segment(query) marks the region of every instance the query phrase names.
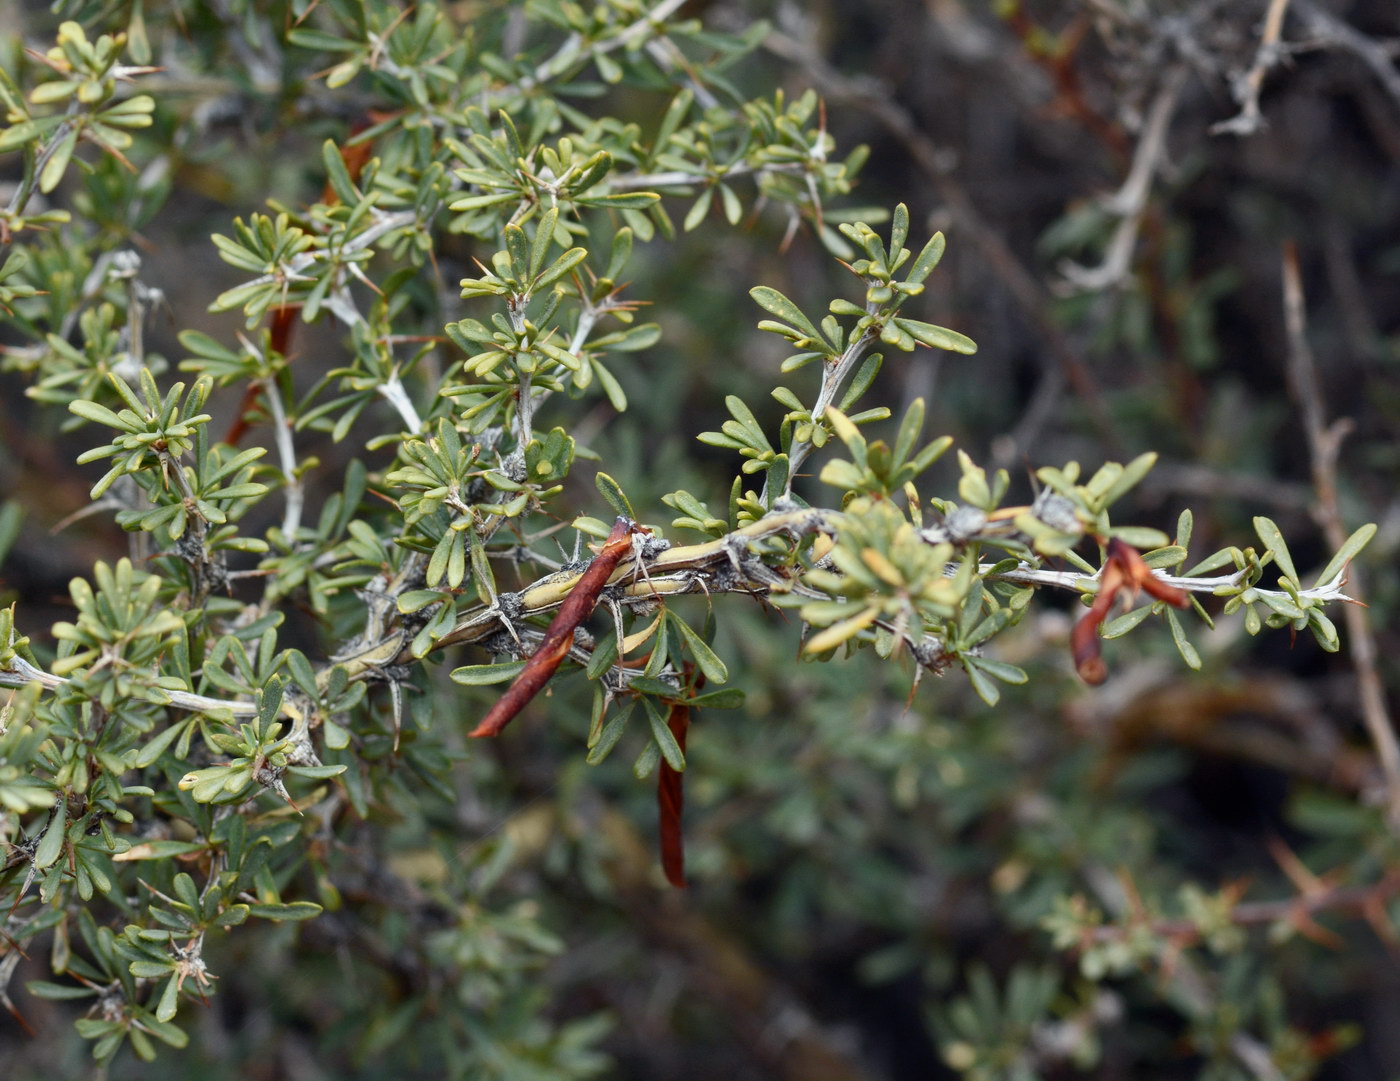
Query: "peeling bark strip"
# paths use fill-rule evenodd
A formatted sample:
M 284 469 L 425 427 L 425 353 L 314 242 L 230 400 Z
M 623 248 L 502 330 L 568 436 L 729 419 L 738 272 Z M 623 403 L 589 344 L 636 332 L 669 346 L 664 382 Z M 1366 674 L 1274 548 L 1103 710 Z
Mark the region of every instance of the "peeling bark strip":
M 1105 562 L 1100 576 L 1098 593 L 1088 612 L 1076 623 L 1071 635 L 1071 649 L 1077 672 L 1085 682 L 1094 685 L 1102 684 L 1107 676 L 1107 668 L 1101 656 L 1100 628 L 1111 609 L 1119 593 L 1126 586 L 1133 595 L 1140 589 L 1154 598 L 1180 608 L 1186 608 L 1190 602 L 1186 591 L 1162 581 L 1152 572 L 1136 549 L 1115 538 L 1109 540 Z
M 533 698 L 551 678 L 572 646 L 576 628 L 592 613 L 609 578 L 624 555 L 631 550 L 631 534 L 644 531 L 629 519 L 619 516 L 598 554 L 563 601 L 546 631 L 543 641 L 507 690 L 470 735 L 475 738 L 497 735 Z
M 663 759 L 659 766 L 658 789 L 658 820 L 659 840 L 662 868 L 669 883 L 675 888 L 684 889 L 687 885 L 684 872 L 684 843 L 682 825 L 684 774 L 674 769 Z M 690 721 L 690 708 L 678 702 L 671 705 L 667 724 L 683 753 L 686 746 L 686 736 Z M 700 687 L 698 682 L 692 688 L 692 693 Z

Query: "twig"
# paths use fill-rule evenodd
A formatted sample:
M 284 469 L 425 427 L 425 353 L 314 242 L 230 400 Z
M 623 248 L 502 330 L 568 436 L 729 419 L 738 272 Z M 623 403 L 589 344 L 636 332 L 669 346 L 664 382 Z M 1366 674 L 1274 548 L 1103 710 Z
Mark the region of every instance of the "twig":
M 272 415 L 274 440 L 277 447 L 280 467 L 284 478 L 285 505 L 282 532 L 289 545 L 295 545 L 304 503 L 304 489 L 296 473 L 296 454 L 292 443 L 291 428 L 281 400 L 281 392 L 273 378 L 264 379 L 264 395 Z
M 662 0 L 656 6 L 615 35 L 584 48 L 580 34 L 571 34 L 555 53 L 538 67 L 533 75 L 523 79 L 515 86 L 518 92 L 524 94 L 560 75 L 578 60 L 585 62 L 599 55 L 611 52 L 630 43 L 634 39 L 651 31 L 681 7 L 685 0 Z
M 989 580 L 1039 586 L 1052 586 L 1082 592 L 1098 576 L 1080 572 L 1044 570 L 1024 564 L 1014 569 L 993 574 L 988 573 L 992 563 L 979 566 L 979 573 L 984 573 Z M 1194 593 L 1210 593 L 1237 588 L 1244 580 L 1245 570 L 1233 574 L 1210 577 L 1181 577 L 1154 570 L 1153 576 L 1168 586 Z M 1354 604 L 1357 599 L 1344 592 L 1345 574 L 1331 581 L 1297 591 L 1297 597 L 1327 603 L 1339 602 Z M 1288 601 L 1294 595 L 1285 591 L 1260 588 L 1251 586 L 1250 593 Z
M 254 703 L 245 701 L 216 699 L 188 692 L 169 690 L 156 692 L 167 696 L 169 705 L 180 708 L 203 713 L 227 711 L 236 716 L 256 716 L 257 708 Z M 22 687 L 29 683 L 38 683 L 46 689 L 55 690 L 69 683 L 69 679 L 46 672 L 30 664 L 21 657 L 16 656 L 11 659 L 9 669 L 0 669 L 0 686 Z M 153 698 L 152 702 L 157 705 L 162 704 L 158 698 Z
M 1323 889 L 1292 897 L 1269 901 L 1241 902 L 1230 908 L 1229 921 L 1238 926 L 1251 926 L 1307 917 L 1319 912 L 1352 910 L 1367 913 L 1380 903 L 1400 893 L 1400 875 L 1391 875 L 1367 886 Z M 1187 919 L 1161 919 L 1147 922 L 1147 926 L 1154 934 L 1187 942 L 1196 941 L 1202 932 L 1195 922 Z M 1110 925 L 1093 928 L 1085 935 L 1089 942 L 1113 941 L 1128 937 L 1139 930 L 1139 926 Z
M 836 362 L 824 368 L 822 380 L 817 399 L 811 410 L 811 417 L 824 417 L 828 409 L 837 399 L 837 395 L 841 388 L 875 340 L 875 333 L 869 328 L 850 341 Z M 813 450 L 813 444 L 810 438 L 806 440 L 794 440 L 789 450 L 789 464 L 783 497 L 787 497 L 802 465 Z M 766 480 L 763 495 L 765 500 L 769 494 Z M 867 304 L 867 312 L 872 312 L 875 306 Z
M 1257 132 L 1264 124 L 1259 105 L 1259 99 L 1265 76 L 1277 64 L 1282 53 L 1279 42 L 1285 16 L 1290 0 L 1270 0 L 1260 40 L 1251 68 L 1244 74 L 1236 77 L 1232 88 L 1236 100 L 1241 106 L 1237 116 L 1211 126 L 1211 134 L 1227 133 L 1243 136 Z
M 1348 419 L 1327 425 L 1315 360 L 1307 338 L 1306 309 L 1296 246 L 1291 243 L 1284 248 L 1282 263 L 1284 314 L 1288 340 L 1287 369 L 1290 388 L 1298 404 L 1310 456 L 1317 503 L 1315 515 L 1332 550 L 1339 549 L 1346 540 L 1338 498 L 1335 467 L 1340 443 L 1352 425 Z M 1378 666 L 1378 651 L 1375 638 L 1363 607 L 1349 605 L 1343 613 L 1351 645 L 1350 655 L 1357 679 L 1363 720 L 1377 752 L 1385 780 L 1385 801 L 1393 827 L 1400 829 L 1400 748 L 1388 710 Z M 1350 569 L 1352 589 L 1360 596 L 1365 596 L 1358 568 Z
M 620 173 L 608 176 L 603 182 L 608 192 L 619 192 L 662 188 L 693 187 L 707 184 L 713 180 L 728 181 L 751 174 L 756 177 L 755 183 L 761 185 L 764 177 L 782 174 L 800 176 L 807 172 L 807 162 L 765 164 L 758 167 L 741 161 L 728 166 L 723 173 L 713 176 L 707 173 L 686 171 L 677 169 L 654 173 Z
M 795 538 L 814 533 L 833 534 L 839 514 L 819 507 L 779 511 L 718 539 L 701 544 L 669 548 L 644 561 L 645 575 L 639 574 L 636 555 L 622 559 L 610 577 L 609 596 L 624 607 L 646 607 L 665 597 L 691 594 L 744 593 L 760 597 L 773 591 L 775 585 L 792 588 L 790 580 L 780 578 L 770 567 L 760 570 L 749 554 L 750 546 L 762 539 L 784 535 Z M 563 603 L 583 575 L 581 568 L 549 574 L 515 594 L 502 595 L 496 604 L 476 606 L 461 613 L 451 631 L 437 642 L 437 647 L 486 641 L 503 631 L 503 605 L 524 618 L 552 613 Z M 990 573 L 995 563 L 980 564 L 978 571 L 990 580 L 1084 592 L 1093 591 L 1097 575 L 1083 572 L 1047 570 L 1025 563 L 1005 571 Z M 1211 594 L 1238 588 L 1245 572 L 1209 577 L 1180 577 L 1153 570 L 1153 575 L 1167 585 L 1193 593 Z M 1300 599 L 1327 602 L 1351 602 L 1340 577 L 1299 592 Z M 1252 593 L 1294 603 L 1291 593 L 1252 586 Z M 922 649 L 922 642 L 910 643 Z
M 668 597 L 738 593 L 761 598 L 777 590 L 804 594 L 802 584 L 751 555 L 751 545 L 768 538 L 835 532 L 838 512 L 820 508 L 791 509 L 790 505 L 717 539 L 700 544 L 662 549 L 644 557 L 637 548 L 619 560 L 606 585 L 603 597 L 624 608 L 649 608 Z M 586 572 L 580 568 L 549 573 L 518 592 L 499 595 L 492 604 L 480 604 L 459 613 L 452 629 L 434 642 L 434 651 L 458 644 L 484 644 L 515 629 L 514 621 L 554 614 L 568 599 Z M 409 635 L 391 625 L 392 599 L 410 576 L 401 573 L 394 589 L 383 591 L 383 618 L 375 618 L 355 646 L 332 659 L 353 682 L 373 678 L 387 667 L 415 660 L 408 651 Z M 1047 570 L 1027 563 L 992 574 L 993 563 L 983 563 L 977 571 L 988 580 L 1093 593 L 1098 575 L 1083 572 Z M 875 624 L 902 639 L 922 666 L 938 672 L 950 661 L 939 639 L 882 620 Z M 1150 573 L 1167 586 L 1195 593 L 1210 594 L 1239 588 L 1245 572 L 1209 577 L 1181 577 L 1154 570 Z M 245 701 L 216 699 L 181 691 L 163 691 L 172 706 L 199 712 L 228 711 L 239 717 L 255 714 L 254 704 Z M 1294 594 L 1252 586 L 1252 593 L 1285 601 L 1352 602 L 1343 589 L 1343 574 L 1335 579 Z M 42 671 L 15 655 L 8 670 L 0 669 L 0 687 L 38 682 L 50 691 L 69 683 L 67 679 Z M 812 590 L 813 598 L 831 599 Z
M 1285 1074 L 1275 1063 L 1273 1053 L 1260 1039 L 1240 1030 L 1231 1036 L 1229 1042 L 1230 1050 L 1240 1064 L 1246 1068 L 1256 1081 L 1287 1081 Z
M 1382 87 L 1396 105 L 1400 107 L 1400 70 L 1396 67 L 1392 53 L 1384 44 L 1362 33 L 1330 12 L 1320 7 L 1311 0 L 1297 0 L 1299 12 L 1305 18 L 1307 27 L 1321 40 L 1317 44 L 1338 48 L 1353 54 L 1369 67 Z
M 370 246 L 385 234 L 419 221 L 417 211 L 409 210 L 385 214 L 374 214 L 375 222 L 344 243 L 339 250 L 343 254 L 352 254 Z M 313 249 L 297 254 L 279 265 L 275 271 L 249 280 L 246 284 L 252 286 L 274 283 L 282 284 L 313 280 L 302 272 L 322 261 L 330 254 L 327 249 Z M 350 326 L 364 319 L 349 319 L 341 317 Z
M 1075 290 L 1097 292 L 1117 285 L 1127 278 L 1153 180 L 1165 156 L 1167 134 L 1188 74 L 1188 68 L 1181 63 L 1168 72 L 1151 107 L 1127 177 L 1118 191 L 1104 201 L 1106 208 L 1120 219 L 1100 266 L 1089 268 L 1065 260 L 1059 268 L 1067 283 Z
M 377 391 L 398 413 L 408 432 L 414 434 L 422 430 L 422 420 L 407 393 L 401 380 L 396 375 L 387 382 L 378 386 Z

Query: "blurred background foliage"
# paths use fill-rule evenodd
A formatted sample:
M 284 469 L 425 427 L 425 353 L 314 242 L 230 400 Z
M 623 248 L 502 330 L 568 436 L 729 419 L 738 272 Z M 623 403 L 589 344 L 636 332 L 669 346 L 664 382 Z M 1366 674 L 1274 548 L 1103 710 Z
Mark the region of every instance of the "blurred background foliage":
M 1033 1078 L 1374 1079 L 1400 1076 L 1400 968 L 1395 958 L 1400 868 L 1351 658 L 1279 633 L 1249 639 L 1231 619 L 1199 638 L 1204 671 L 1187 672 L 1161 630 L 1120 645 L 1108 684 L 1086 689 L 1068 663 L 1068 599 L 1001 638 L 998 655 L 1032 674 L 988 709 L 959 673 L 909 691 L 909 672 L 865 655 L 839 665 L 798 664 L 796 622 L 731 603 L 715 646 L 749 695 L 743 710 L 701 715 L 689 738 L 688 891 L 659 885 L 649 831 L 654 798 L 619 757 L 589 768 L 566 718 L 588 710 L 579 687 L 562 685 L 544 723 L 473 752 L 444 792 L 412 779 L 346 842 L 320 893 L 336 910 L 211 944 L 218 992 L 189 1016 L 192 1048 L 148 1064 L 118 1058 L 112 1078 L 436 1077 L 453 1056 L 418 1033 L 478 1049 L 456 1077 L 1020 1081 Z M 854 205 L 908 203 L 915 223 L 948 232 L 949 250 L 920 314 L 978 339 L 973 359 L 927 350 L 888 363 L 877 389 L 894 409 L 924 397 L 929 423 L 1029 493 L 1028 468 L 1160 451 L 1163 461 L 1135 495 L 1135 520 L 1170 531 L 1186 505 L 1205 550 L 1248 541 L 1260 513 L 1284 526 L 1300 569 L 1327 561 L 1313 466 L 1288 368 L 1283 282 L 1284 245 L 1295 244 L 1324 413 L 1351 421 L 1336 465 L 1342 521 L 1381 526 L 1352 580 L 1377 636 L 1376 674 L 1395 700 L 1400 522 L 1400 14 L 1392 0 L 1201 1 L 693 0 L 681 13 L 730 32 L 773 20 L 760 48 L 726 74 L 747 92 L 818 90 L 840 151 L 870 146 Z M 163 176 L 104 171 L 104 184 L 143 184 L 151 215 L 103 223 L 136 246 L 171 312 L 149 330 L 153 352 L 179 356 L 174 328 L 194 327 L 229 342 L 242 321 L 205 308 L 240 279 L 206 240 L 267 203 L 309 204 L 325 182 L 318 147 L 362 122 L 353 94 L 334 107 L 313 72 L 274 65 L 286 4 L 137 2 L 14 4 L 0 14 L 0 50 L 48 42 L 60 16 L 106 31 L 140 18 L 185 33 L 193 63 L 156 128 L 192 116 Z M 632 406 L 622 418 L 599 406 L 573 429 L 658 519 L 662 494 L 680 487 L 723 504 L 729 460 L 692 437 L 723 422 L 726 393 L 769 405 L 783 344 L 757 332 L 747 286 L 767 282 L 803 304 L 847 288 L 813 231 L 759 211 L 731 229 L 713 214 L 707 226 L 638 250 L 632 269 L 665 333 L 656 347 L 613 366 Z M 5 375 L 0 401 L 0 491 L 31 509 L 0 567 L 0 603 L 18 599 L 32 624 L 65 617 L 67 579 L 126 550 L 121 530 L 99 515 L 50 531 L 89 500 L 76 444 Z M 16 994 L 36 1038 L 0 1017 L 0 1057 L 7 1077 L 76 1076 L 89 1056 L 64 1004 Z M 308 386 L 344 357 L 336 328 L 304 328 L 293 375 Z M 564 1027 L 551 1062 L 516 1059 L 490 1043 L 547 1019 Z M 1233 130 L 1271 9 L 1284 17 L 1258 85 L 1259 127 Z M 660 103 L 623 83 L 579 107 L 654 124 Z M 456 724 L 461 694 L 441 671 L 411 709 Z M 491 248 L 462 236 L 437 252 L 445 281 L 464 276 Z M 509 5 L 488 0 L 444 4 L 463 25 Z M 491 988 L 505 965 L 528 994 L 503 1002 Z M 327 440 L 311 450 L 332 464 L 348 452 Z M 223 424 L 238 403 L 211 403 Z

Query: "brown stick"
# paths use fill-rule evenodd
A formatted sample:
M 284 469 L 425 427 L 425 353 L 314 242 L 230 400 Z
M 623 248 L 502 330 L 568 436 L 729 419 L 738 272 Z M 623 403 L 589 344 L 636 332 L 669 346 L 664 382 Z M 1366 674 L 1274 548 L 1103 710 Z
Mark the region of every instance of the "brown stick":
M 562 603 L 546 631 L 544 640 L 508 689 L 470 735 L 475 738 L 497 735 L 533 698 L 551 678 L 572 646 L 576 629 L 592 613 L 609 578 L 622 558 L 631 548 L 630 535 L 641 530 L 633 521 L 619 516 L 598 554 L 581 576 L 575 586 Z

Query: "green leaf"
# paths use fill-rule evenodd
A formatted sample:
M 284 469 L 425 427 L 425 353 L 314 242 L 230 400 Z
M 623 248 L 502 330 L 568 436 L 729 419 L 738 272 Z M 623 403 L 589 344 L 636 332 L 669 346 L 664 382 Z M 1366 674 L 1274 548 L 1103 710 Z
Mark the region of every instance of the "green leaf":
M 1104 624 L 1100 636 L 1105 639 L 1111 639 L 1123 636 L 1133 630 L 1152 614 L 1152 605 L 1145 605 L 1113 619 Z
M 78 140 L 79 132 L 78 128 L 73 128 L 63 135 L 45 165 L 39 179 L 39 189 L 45 194 L 51 193 L 61 180 L 71 159 Z
M 354 204 L 360 196 L 339 149 L 332 139 L 326 139 L 322 147 L 322 160 L 327 172 L 327 181 L 342 204 Z
M 143 769 L 153 764 L 169 747 L 174 740 L 194 721 L 191 717 L 170 725 L 140 747 L 128 753 L 130 763 L 134 768 Z
M 600 493 L 617 514 L 635 522 L 636 515 L 625 493 L 619 484 L 609 475 L 600 471 L 595 475 L 595 484 Z
M 242 903 L 232 905 L 218 916 L 212 925 L 219 928 L 228 928 L 245 923 L 249 916 L 249 905 Z
M 196 852 L 204 851 L 207 847 L 204 843 L 162 839 L 136 842 L 128 849 L 118 854 L 117 859 L 122 862 L 153 860 L 168 860 L 173 857 L 186 855 Z
M 1184 549 L 1189 549 L 1194 527 L 1194 519 L 1192 511 L 1188 508 L 1183 510 L 1179 516 L 1174 544 Z M 1183 552 L 1183 562 L 1186 556 Z
M 337 37 L 323 31 L 304 27 L 297 27 L 288 31 L 286 36 L 288 43 L 306 49 L 349 52 L 362 47 L 353 42 Z
M 327 779 L 338 776 L 345 772 L 348 767 L 344 763 L 329 765 L 295 765 L 287 767 L 287 772 L 292 775 L 313 779 Z M 342 743 L 331 749 L 342 749 L 349 743 Z M 330 745 L 329 734 L 326 742 Z
M 893 323 L 923 345 L 963 354 L 974 354 L 977 350 L 977 345 L 971 338 L 950 329 L 919 321 L 896 316 Z
M 743 213 L 742 205 L 738 196 L 727 184 L 722 183 L 718 185 L 721 195 L 723 210 L 727 221 L 732 226 L 738 225 Z
M 680 91 L 669 105 L 657 130 L 655 148 L 655 152 L 664 151 L 668 142 L 678 129 L 694 101 L 694 92 L 688 88 Z
M 946 239 L 942 232 L 936 232 L 929 240 L 916 258 L 906 279 L 908 284 L 920 284 L 925 281 L 941 260 L 946 246 Z
M 668 700 L 676 699 L 679 690 L 667 681 L 648 676 L 632 679 L 629 685 L 630 689 L 638 694 L 651 695 Z
M 320 914 L 323 909 L 321 905 L 313 902 L 300 901 L 284 904 L 263 904 L 255 903 L 247 905 L 250 915 L 276 921 L 301 921 L 313 918 Z
M 1267 549 L 1273 553 L 1276 564 L 1285 576 L 1296 585 L 1300 582 L 1289 551 L 1282 535 L 1276 524 L 1268 517 L 1256 516 L 1253 521 L 1257 533 Z
M 750 295 L 762 308 L 788 323 L 809 338 L 816 344 L 825 344 L 825 340 L 817 329 L 797 305 L 776 289 L 764 286 L 750 288 Z
M 892 266 L 898 258 L 907 239 L 909 227 L 909 212 L 906 204 L 901 203 L 896 206 L 891 224 L 890 245 L 888 256 Z
M 601 730 L 595 742 L 590 746 L 586 759 L 588 765 L 597 765 L 607 758 L 623 734 L 633 709 L 629 705 L 619 711 Z
M 537 226 L 535 236 L 530 247 L 528 263 L 528 274 L 533 277 L 538 274 L 546 259 L 554 239 L 558 215 L 557 208 L 552 208 L 543 215 Z
M 1291 620 L 1302 618 L 1305 614 L 1304 610 L 1287 597 L 1278 595 L 1272 592 L 1261 591 L 1255 594 L 1260 602 L 1264 603 L 1267 607 Z
M 687 704 L 694 709 L 732 709 L 742 707 L 746 699 L 746 692 L 738 688 L 723 688 L 701 694 L 689 699 Z
M 999 701 L 1001 692 L 995 681 L 985 674 L 979 667 L 974 658 L 964 657 L 963 661 L 965 670 L 976 693 L 988 706 L 995 706 Z
M 40 136 L 47 128 L 56 127 L 62 117 L 55 116 L 50 118 L 20 122 L 0 132 L 0 153 L 7 152 L 16 149 Z
M 1101 498 L 1105 506 L 1110 505 L 1138 484 L 1154 467 L 1158 458 L 1156 453 L 1148 452 L 1139 456 L 1122 468 L 1121 473 Z
M 399 596 L 397 602 L 397 609 L 404 614 L 411 614 L 431 605 L 449 600 L 452 594 L 439 590 L 424 589 L 407 591 Z
M 679 772 L 685 770 L 685 760 L 684 755 L 674 735 L 670 730 L 665 716 L 652 699 L 644 699 L 643 703 L 654 741 L 662 756 L 670 767 Z
M 61 854 L 65 837 L 67 800 L 60 799 L 54 809 L 48 826 L 35 852 L 33 859 L 34 868 L 41 870 L 47 868 L 55 863 Z
M 168 1022 L 163 1022 L 153 1016 L 144 1021 L 145 1027 L 153 1035 L 168 1045 L 177 1049 L 184 1048 L 188 1043 L 188 1035 L 178 1027 Z M 142 1031 L 133 1027 L 130 1031 L 134 1043 L 134 1037 Z
M 1165 612 L 1174 642 L 1182 658 L 1191 669 L 1198 670 L 1202 667 L 1201 659 L 1197 650 L 1187 639 L 1176 612 L 1170 608 L 1166 608 Z
M 1117 539 L 1140 550 L 1149 550 L 1166 546 L 1169 539 L 1162 531 L 1148 527 L 1134 526 L 1125 527 L 1114 527 L 1109 530 L 1109 536 Z
M 111 410 L 95 402 L 77 399 L 69 403 L 69 411 L 84 419 L 123 431 L 128 431 L 131 427 Z
M 171 974 L 164 986 L 156 1011 L 156 1017 L 159 1021 L 166 1022 L 171 1021 L 177 1012 L 178 1004 L 179 987 L 182 979 L 180 973 L 176 972 Z M 133 975 L 137 974 L 133 970 Z
M 1159 569 L 1179 565 L 1186 558 L 1187 550 L 1179 545 L 1169 545 L 1141 553 L 1144 561 L 1150 568 Z
M 714 187 L 708 187 L 699 196 L 689 210 L 684 219 L 682 227 L 686 233 L 692 231 L 702 223 L 710 208 L 714 192 Z
M 1377 524 L 1369 523 L 1357 529 L 1343 544 L 1324 569 L 1317 579 L 1317 586 L 1330 584 L 1340 576 L 1348 563 L 1364 549 L 1377 532 Z
M 787 491 L 789 479 L 790 459 L 786 454 L 777 454 L 767 466 L 767 490 L 775 497 Z
M 91 997 L 101 993 L 101 989 L 96 987 L 78 986 L 58 984 L 39 980 L 29 981 L 25 986 L 27 991 L 36 998 L 59 1001 L 66 1000 L 73 1000 Z
M 292 649 L 286 653 L 286 664 L 293 681 L 305 692 L 314 698 L 318 692 L 315 671 L 306 656 L 300 650 Z
M 532 289 L 537 290 L 543 289 L 567 274 L 587 257 L 588 251 L 581 247 L 575 247 L 565 252 L 549 267 L 544 270 L 532 283 Z
M 529 268 L 531 247 L 523 229 L 514 224 L 508 224 L 504 231 L 505 248 L 510 260 L 511 276 L 519 278 L 527 277 Z
M 983 657 L 973 658 L 974 665 L 981 670 L 986 672 L 1002 682 L 1015 685 L 1025 684 L 1028 680 L 1028 676 L 1025 671 L 1016 665 Z
M 660 197 L 657 193 L 638 192 L 636 193 L 623 193 L 594 197 L 584 197 L 574 200 L 580 205 L 602 207 L 612 209 L 642 210 L 649 209 L 659 202 Z
M 893 452 L 895 462 L 901 463 L 908 460 L 923 429 L 925 414 L 925 404 L 922 398 L 915 398 L 910 404 L 900 425 L 896 439 Z
M 449 675 L 453 681 L 463 685 L 474 686 L 492 685 L 506 682 L 512 679 L 522 671 L 526 662 L 520 661 L 478 665 L 465 666 L 454 669 Z
M 728 669 L 721 660 L 703 640 L 698 633 L 681 619 L 668 611 L 668 618 L 670 625 L 678 629 L 707 680 L 716 683 L 726 683 L 729 677 Z
M 655 741 L 651 741 L 645 746 L 635 762 L 633 768 L 634 776 L 639 780 L 646 780 L 654 770 L 661 757 L 661 750 L 659 744 Z
M 449 209 L 455 211 L 465 211 L 483 208 L 517 200 L 519 195 L 513 191 L 507 191 L 498 193 L 469 196 L 453 200 L 449 205 Z
M 1190 577 L 1204 576 L 1210 572 L 1231 565 L 1233 561 L 1231 551 L 1227 547 L 1205 558 L 1185 572 L 1185 576 Z
M 847 412 L 872 384 L 882 366 L 883 354 L 876 352 L 868 355 L 854 376 L 839 405 L 840 411 Z
M 1332 621 L 1316 608 L 1308 610 L 1309 627 L 1321 647 L 1328 652 L 1337 652 L 1340 648 L 1340 642 L 1338 632 Z

